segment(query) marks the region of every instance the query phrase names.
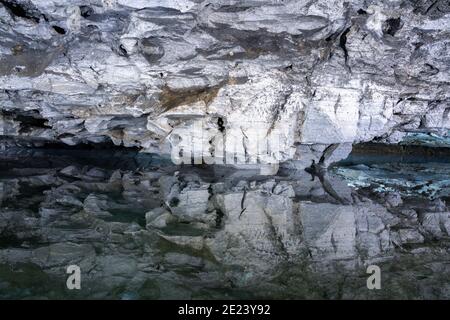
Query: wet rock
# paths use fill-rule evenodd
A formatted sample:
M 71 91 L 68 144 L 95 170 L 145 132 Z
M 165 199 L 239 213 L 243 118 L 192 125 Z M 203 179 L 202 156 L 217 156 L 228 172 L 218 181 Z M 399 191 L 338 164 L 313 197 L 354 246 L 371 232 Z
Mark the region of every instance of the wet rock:
M 450 213 L 446 212 L 433 212 L 429 213 L 424 213 L 421 217 L 421 223 L 426 231 L 434 237 L 441 238 L 442 236 L 446 236 L 450 235 Z
M 395 193 L 391 193 L 387 195 L 386 198 L 387 203 L 393 207 L 396 207 L 402 204 L 402 199 L 400 195 Z
M 364 274 L 369 263 L 379 265 L 383 271 L 383 283 L 392 289 L 378 293 L 382 297 L 405 297 L 448 298 L 448 292 L 442 286 L 448 277 L 448 206 L 446 197 L 431 198 L 419 192 L 423 187 L 424 171 L 433 175 L 433 184 L 444 186 L 448 168 L 444 163 L 424 166 L 391 164 L 383 166 L 378 164 L 355 165 L 349 170 L 351 181 L 367 177 L 373 168 L 377 184 L 358 188 L 349 186 L 345 178 L 325 169 L 313 173 L 286 170 L 272 177 L 260 176 L 260 172 L 208 166 L 188 167 L 161 166 L 158 158 L 149 159 L 133 153 L 129 155 L 98 153 L 92 159 L 97 165 L 90 164 L 84 152 L 77 158 L 52 151 L 33 153 L 8 150 L 1 159 L 0 208 L 0 289 L 0 297 L 47 298 L 55 296 L 67 298 L 208 298 L 243 297 L 264 298 L 326 297 L 375 298 L 379 295 L 367 292 Z M 82 286 L 88 289 L 77 294 L 64 289 L 67 275 L 65 268 L 71 264 L 78 264 L 82 271 Z M 403 189 L 412 174 L 416 177 L 417 190 Z M 383 183 L 392 189 L 388 192 L 373 191 Z M 105 166 L 99 166 L 103 154 Z M 417 279 L 414 274 L 426 275 Z
M 399 235 L 401 243 L 405 244 L 416 243 L 421 243 L 424 241 L 424 237 L 416 230 L 406 229 L 402 229 L 400 230 L 399 231 Z
M 332 257 L 344 259 L 354 257 L 356 253 L 355 248 L 356 235 L 355 232 L 355 218 L 354 213 L 351 207 L 325 204 L 302 203 L 299 209 L 301 214 L 301 218 L 305 240 L 313 252 L 314 259 L 320 259 L 324 257 Z M 315 213 L 320 212 L 322 213 L 319 215 Z
M 145 216 L 146 222 L 146 227 L 149 228 L 153 227 L 158 228 L 162 228 L 166 227 L 169 223 L 176 221 L 176 219 L 171 213 L 166 210 L 162 208 L 158 208 L 151 211 L 147 212 Z

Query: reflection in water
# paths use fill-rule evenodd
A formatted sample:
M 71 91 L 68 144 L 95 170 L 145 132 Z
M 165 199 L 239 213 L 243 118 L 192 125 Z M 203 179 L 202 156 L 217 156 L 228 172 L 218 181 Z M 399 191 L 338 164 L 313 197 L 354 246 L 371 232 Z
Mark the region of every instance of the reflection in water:
M 388 191 L 398 193 L 403 196 L 410 197 L 422 196 L 432 199 L 439 198 L 450 198 L 450 165 L 447 163 L 440 163 L 424 164 L 386 163 L 388 164 L 357 165 L 345 167 L 336 167 L 333 171 L 344 178 L 350 186 L 357 188 L 367 188 L 372 191 L 377 192 L 384 193 Z
M 450 211 L 446 203 L 448 193 L 423 194 L 424 188 L 411 189 L 408 193 L 395 191 L 396 186 L 409 187 L 404 183 L 392 183 L 392 166 L 370 165 L 339 168 L 312 176 L 304 171 L 281 172 L 276 176 L 258 176 L 256 171 L 239 171 L 216 167 L 172 167 L 167 160 L 127 153 L 117 153 L 16 151 L 1 154 L 0 178 L 0 298 L 105 298 L 128 299 L 212 298 L 450 298 Z M 66 290 L 66 267 L 72 264 L 80 265 L 82 273 L 82 290 Z M 371 264 L 380 265 L 382 272 L 382 290 L 368 290 L 366 286 L 366 267 Z M 426 167 L 433 176 L 433 182 L 443 186 L 448 176 L 450 165 L 442 164 Z M 422 178 L 402 165 L 402 171 L 397 170 L 396 181 L 407 181 L 412 176 Z M 389 181 L 385 190 L 377 189 L 384 177 Z

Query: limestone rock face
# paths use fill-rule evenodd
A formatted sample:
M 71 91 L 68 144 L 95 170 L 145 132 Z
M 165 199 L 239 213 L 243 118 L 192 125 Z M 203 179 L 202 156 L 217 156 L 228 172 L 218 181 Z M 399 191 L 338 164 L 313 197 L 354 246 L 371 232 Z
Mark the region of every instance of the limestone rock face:
M 109 142 L 127 147 L 139 147 L 142 151 L 169 154 L 184 148 L 201 162 L 205 155 L 219 157 L 235 154 L 244 163 L 269 163 L 298 160 L 301 166 L 310 165 L 312 160 L 327 162 L 347 156 L 344 147 L 356 142 L 372 141 L 397 142 L 412 133 L 432 133 L 446 136 L 450 127 L 449 80 L 450 56 L 450 7 L 447 1 L 402 1 L 324 0 L 312 1 L 156 0 L 91 0 L 88 5 L 83 1 L 0 0 L 0 127 L 3 144 L 24 144 L 39 145 L 56 142 L 71 145 Z M 261 152 L 256 142 L 262 137 L 267 143 Z

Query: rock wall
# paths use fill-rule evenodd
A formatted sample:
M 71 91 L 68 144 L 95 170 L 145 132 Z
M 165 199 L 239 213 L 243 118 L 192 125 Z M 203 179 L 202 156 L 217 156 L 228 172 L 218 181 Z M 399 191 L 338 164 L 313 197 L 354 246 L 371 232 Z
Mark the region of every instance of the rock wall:
M 388 299 L 449 299 L 450 208 L 448 199 L 427 199 L 416 187 L 414 195 L 401 195 L 395 191 L 375 193 L 348 187 L 345 180 L 328 172 L 312 178 L 306 171 L 294 170 L 270 177 L 261 177 L 248 170 L 233 170 L 221 167 L 190 168 L 168 167 L 156 169 L 151 167 L 139 168 L 124 170 L 86 165 L 86 157 L 51 156 L 41 151 L 9 151 L 0 158 L 0 269 L 0 298 L 110 298 L 131 299 L 247 298 Z M 82 270 L 82 291 L 66 289 L 66 266 L 76 263 Z M 382 290 L 366 290 L 367 265 L 378 264 L 382 269 Z M 127 163 L 131 169 L 136 160 L 125 155 L 102 153 L 104 164 Z M 438 169 L 442 182 L 449 172 Z
M 220 156 L 232 153 L 248 162 L 274 163 L 295 159 L 300 167 L 310 165 L 312 160 L 326 164 L 347 156 L 352 144 L 365 141 L 398 142 L 409 132 L 446 134 L 450 126 L 449 82 L 450 54 L 450 7 L 447 1 L 410 0 L 396 1 L 343 0 L 294 1 L 109 0 L 77 1 L 0 0 L 0 107 L 2 111 L 0 131 L 3 145 L 42 145 L 49 142 L 59 142 L 69 145 L 110 142 L 127 147 L 139 147 L 142 151 L 167 154 L 186 146 L 200 144 L 209 156 Z M 268 142 L 263 157 L 254 142 L 259 136 Z M 217 140 L 232 141 L 233 148 L 217 149 Z M 203 161 L 198 150 L 192 150 L 192 154 Z

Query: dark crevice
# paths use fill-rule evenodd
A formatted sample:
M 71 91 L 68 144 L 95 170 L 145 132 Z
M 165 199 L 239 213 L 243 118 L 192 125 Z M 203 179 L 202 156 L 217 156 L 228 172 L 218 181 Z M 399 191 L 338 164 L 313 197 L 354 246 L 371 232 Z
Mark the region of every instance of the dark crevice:
M 22 148 L 24 150 L 31 149 L 36 150 L 40 150 L 44 152 L 47 150 L 61 150 L 62 152 L 67 151 L 71 151 L 84 150 L 88 151 L 97 150 L 101 150 L 114 152 L 118 151 L 129 152 L 134 153 L 132 152 L 137 152 L 141 149 L 137 147 L 127 147 L 115 145 L 112 141 L 109 140 L 104 142 L 83 142 L 73 146 L 60 142 L 54 142 L 50 141 L 46 142 L 43 146 L 39 147 L 26 147 L 18 146 L 18 148 Z M 14 149 L 13 145 L 11 148 Z
M 51 128 L 51 126 L 46 125 L 47 119 L 40 118 L 36 118 L 32 116 L 21 115 L 17 115 L 14 119 L 15 120 L 19 122 L 20 122 L 20 126 L 19 133 L 24 133 L 29 132 L 34 128 L 52 129 Z
M 80 14 L 83 18 L 87 18 L 93 14 L 94 12 L 93 8 L 89 6 L 85 5 L 83 5 L 79 7 L 80 9 Z
M 421 129 L 427 128 L 426 127 L 425 120 L 425 116 L 421 116 L 420 119 L 420 123 L 418 128 Z
M 347 35 L 349 32 L 351 28 L 352 27 L 348 27 L 341 35 L 339 41 L 339 45 L 343 51 L 344 53 L 345 64 L 347 64 L 348 60 L 348 51 L 346 47 L 347 39 Z
M 8 10 L 11 14 L 17 17 L 28 19 L 38 23 L 40 22 L 40 12 L 36 9 L 32 3 L 27 2 L 19 3 L 15 1 L 7 0 L 0 0 L 0 3 L 4 5 Z
M 216 228 L 221 228 L 223 220 L 224 214 L 219 208 L 216 208 L 216 218 L 215 222 L 216 224 Z
M 431 10 L 435 7 L 438 2 L 439 1 L 435 1 L 426 9 L 425 14 L 428 14 L 430 11 Z
M 431 76 L 435 75 L 440 72 L 440 70 L 432 65 L 428 63 L 425 63 L 424 65 L 426 69 L 427 70 L 421 71 L 421 74 L 427 76 Z
M 48 120 L 44 118 L 37 112 L 23 112 L 17 113 L 10 111 L 2 110 L 0 114 L 4 117 L 8 118 L 12 120 L 20 123 L 19 133 L 25 133 L 29 132 L 34 128 L 51 129 L 52 127 L 46 124 Z
M 128 55 L 127 51 L 123 45 L 121 44 L 119 47 L 119 53 L 121 56 L 128 57 Z
M 392 18 L 388 19 L 383 23 L 383 27 L 382 28 L 383 30 L 383 34 L 387 34 L 393 36 L 395 36 L 396 32 L 401 29 L 401 19 L 400 17 L 398 18 Z
M 224 122 L 222 118 L 220 116 L 217 121 L 217 122 L 219 129 L 220 132 L 224 132 L 225 128 L 224 126 Z
M 319 165 L 323 165 L 328 155 L 331 155 L 333 151 L 337 149 L 339 146 L 339 144 L 332 144 L 325 148 L 325 149 L 322 153 L 322 155 L 319 161 Z
M 66 32 L 64 28 L 57 26 L 52 26 L 55 31 L 59 34 L 66 34 Z

